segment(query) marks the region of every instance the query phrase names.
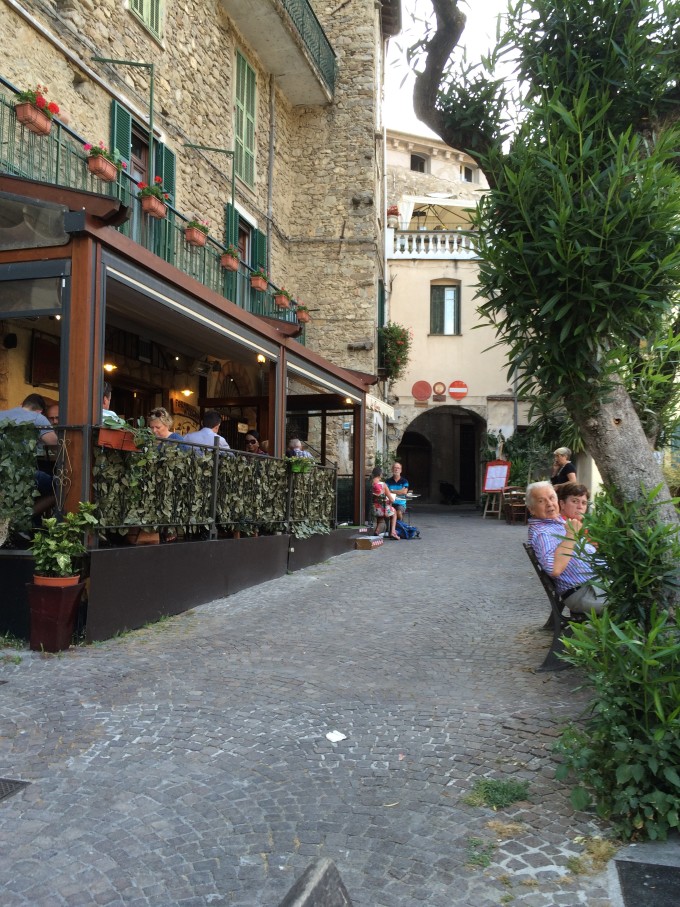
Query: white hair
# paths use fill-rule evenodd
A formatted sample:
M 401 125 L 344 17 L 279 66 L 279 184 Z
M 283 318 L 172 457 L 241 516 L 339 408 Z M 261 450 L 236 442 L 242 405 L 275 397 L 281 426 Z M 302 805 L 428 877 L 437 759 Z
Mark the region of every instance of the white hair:
M 531 510 L 534 494 L 537 491 L 541 489 L 548 488 L 553 489 L 553 484 L 549 481 L 538 481 L 528 485 L 526 491 L 525 500 L 527 509 Z

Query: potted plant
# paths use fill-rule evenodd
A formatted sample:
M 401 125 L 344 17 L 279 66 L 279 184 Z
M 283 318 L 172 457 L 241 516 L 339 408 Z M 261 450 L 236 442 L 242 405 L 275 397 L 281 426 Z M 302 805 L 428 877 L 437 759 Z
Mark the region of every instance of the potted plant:
M 387 226 L 393 228 L 398 227 L 400 214 L 397 205 L 390 205 L 387 209 Z
M 87 162 L 88 170 L 95 176 L 106 182 L 115 182 L 121 169 L 127 169 L 127 165 L 121 158 L 117 148 L 113 153 L 108 150 L 101 140 L 98 145 L 93 145 L 89 143 L 84 143 L 83 148 L 88 154 Z
M 54 652 L 69 648 L 72 639 L 79 600 L 85 585 L 75 571 L 73 561 L 86 553 L 85 536 L 97 526 L 98 521 L 94 514 L 95 505 L 81 502 L 77 511 L 67 514 L 61 521 L 56 517 L 42 518 L 42 528 L 36 531 L 31 548 L 35 563 L 34 582 L 27 585 L 30 614 L 30 646 L 32 650 Z
M 133 451 L 138 450 L 132 428 L 126 421 L 117 417 L 106 416 L 102 420 L 102 426 L 99 430 L 97 442 L 98 446 L 111 449 L 129 451 Z
M 187 244 L 200 247 L 206 245 L 207 236 L 209 232 L 209 225 L 208 221 L 193 218 L 186 224 L 184 233 Z
M 165 203 L 169 198 L 169 194 L 164 190 L 161 176 L 155 175 L 153 186 L 143 181 L 137 184 L 138 192 L 138 196 L 143 211 L 153 218 L 160 219 L 165 219 L 167 212 L 167 207 Z
M 292 294 L 283 287 L 276 291 L 273 298 L 275 305 L 281 308 L 287 309 L 291 307 L 291 303 L 293 300 Z
M 239 267 L 239 252 L 237 247 L 230 244 L 226 248 L 222 254 L 220 260 L 221 267 L 230 271 L 238 271 Z
M 53 102 L 48 102 L 45 96 L 48 92 L 47 87 L 38 84 L 35 89 L 31 89 L 20 92 L 15 99 L 15 113 L 18 121 L 24 125 L 28 130 L 38 135 L 47 135 L 51 132 L 52 117 L 59 113 L 59 106 Z
M 296 316 L 299 323 L 308 323 L 312 320 L 310 312 L 307 306 L 298 302 L 295 311 Z
M 406 371 L 409 360 L 412 338 L 411 329 L 390 321 L 378 329 L 379 347 L 379 366 L 388 380 L 392 383 L 401 378 Z
M 265 270 L 260 267 L 251 273 L 250 278 L 251 287 L 256 290 L 261 291 L 266 291 L 268 284 L 268 276 Z

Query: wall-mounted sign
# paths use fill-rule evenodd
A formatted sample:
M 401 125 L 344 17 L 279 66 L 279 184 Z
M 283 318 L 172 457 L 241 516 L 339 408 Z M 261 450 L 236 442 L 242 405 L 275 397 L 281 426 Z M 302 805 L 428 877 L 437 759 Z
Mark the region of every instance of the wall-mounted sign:
M 468 387 L 464 381 L 456 380 L 449 385 L 448 392 L 451 397 L 457 400 L 462 399 L 468 394 Z
M 436 382 L 433 386 L 433 391 L 436 396 L 444 395 L 446 391 L 446 387 L 445 383 L 441 382 Z
M 432 388 L 428 381 L 421 380 L 414 383 L 412 387 L 412 395 L 416 401 L 420 401 L 420 402 L 428 400 L 432 393 Z

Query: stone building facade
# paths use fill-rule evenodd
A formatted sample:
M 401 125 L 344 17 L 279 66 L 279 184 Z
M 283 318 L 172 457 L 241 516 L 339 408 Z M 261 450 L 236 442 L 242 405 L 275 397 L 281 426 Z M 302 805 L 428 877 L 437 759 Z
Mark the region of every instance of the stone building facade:
M 234 200 L 241 238 L 255 233 L 266 239 L 266 265 L 271 283 L 287 288 L 310 308 L 313 320 L 306 330 L 306 345 L 336 364 L 366 373 L 376 373 L 376 346 L 351 344 L 360 337 L 375 340 L 380 287 L 384 277 L 383 215 L 384 167 L 380 96 L 386 39 L 399 30 L 399 2 L 305 7 L 305 14 L 320 26 L 334 55 L 333 73 L 325 78 L 298 33 L 288 27 L 287 0 L 256 0 L 231 3 L 213 0 L 0 0 L 0 39 L 5 50 L 0 68 L 6 99 L 11 100 L 11 88 L 26 89 L 41 83 L 61 109 L 60 120 L 89 141 L 113 147 L 112 105 L 117 104 L 142 132 L 149 122 L 150 68 L 95 60 L 99 58 L 154 65 L 154 139 L 172 153 L 175 170 L 172 203 L 177 210 L 208 220 L 212 236 L 225 238 L 225 210 L 231 201 L 232 157 L 218 152 L 184 147 L 193 144 L 234 151 L 239 107 L 238 69 L 245 70 L 255 97 L 250 113 L 252 178 L 235 177 Z M 373 426 L 366 427 L 370 451 Z

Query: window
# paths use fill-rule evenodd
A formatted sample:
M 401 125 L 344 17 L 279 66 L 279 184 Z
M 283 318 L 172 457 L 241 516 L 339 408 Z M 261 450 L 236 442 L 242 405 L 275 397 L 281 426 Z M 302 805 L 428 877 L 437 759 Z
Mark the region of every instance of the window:
M 462 178 L 464 182 L 473 183 L 473 169 L 465 165 L 462 169 Z
M 460 289 L 459 285 L 444 286 L 440 285 L 431 285 L 430 319 L 430 333 L 437 335 L 455 335 L 460 334 Z
M 235 101 L 236 111 L 235 134 L 235 167 L 236 175 L 250 186 L 254 185 L 256 92 L 256 77 L 254 71 L 241 54 L 237 52 L 236 83 L 236 94 Z
M 150 32 L 157 38 L 161 39 L 162 4 L 163 0 L 130 0 L 130 9 L 143 23 Z
M 410 170 L 414 172 L 425 173 L 427 172 L 427 161 L 425 157 L 421 155 L 415 154 L 411 154 Z

